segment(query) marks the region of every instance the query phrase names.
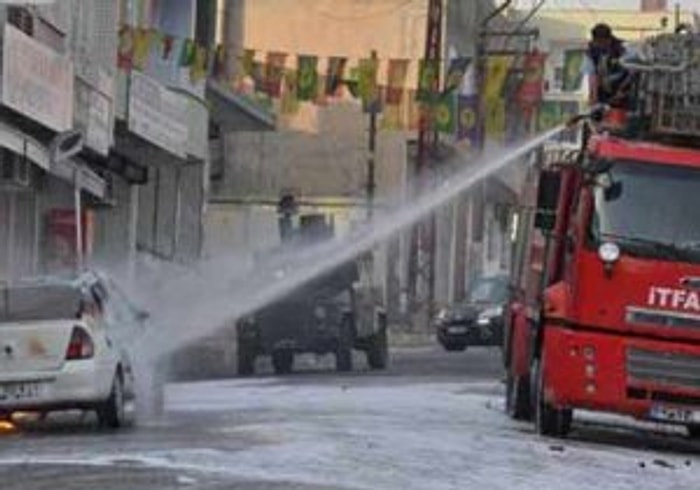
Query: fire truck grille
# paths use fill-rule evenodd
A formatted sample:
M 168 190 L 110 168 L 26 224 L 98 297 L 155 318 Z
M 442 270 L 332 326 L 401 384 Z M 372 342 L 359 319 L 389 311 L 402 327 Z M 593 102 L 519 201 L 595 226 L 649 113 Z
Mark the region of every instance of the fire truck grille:
M 700 334 L 700 316 L 684 313 L 679 313 L 660 310 L 652 310 L 632 307 L 628 307 L 626 311 L 626 322 L 632 324 L 660 326 L 697 331 Z
M 627 360 L 626 365 L 627 369 L 628 383 L 641 382 L 652 382 L 658 384 L 671 385 L 675 387 L 682 387 L 696 389 L 700 389 L 700 356 L 695 356 L 673 353 L 652 351 L 635 348 L 628 348 L 627 353 Z

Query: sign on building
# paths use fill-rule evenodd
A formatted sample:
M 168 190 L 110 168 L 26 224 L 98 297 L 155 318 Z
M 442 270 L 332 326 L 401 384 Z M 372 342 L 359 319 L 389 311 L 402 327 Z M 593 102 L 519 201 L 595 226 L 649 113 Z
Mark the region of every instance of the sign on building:
M 180 95 L 171 91 L 155 80 L 135 70 L 131 72 L 129 92 L 128 111 L 128 126 L 129 130 L 169 152 L 183 158 L 187 155 L 188 126 L 186 120 L 188 110 L 185 99 Z
M 73 67 L 70 59 L 37 41 L 10 25 L 5 23 L 2 68 L 2 88 L 1 103 L 35 120 L 56 131 L 69 130 L 73 125 L 73 93 L 74 88 Z
M 114 122 L 113 111 L 114 84 L 110 76 L 99 69 L 96 87 L 76 76 L 75 85 L 75 125 L 84 132 L 86 146 L 103 155 L 107 155 L 113 143 Z

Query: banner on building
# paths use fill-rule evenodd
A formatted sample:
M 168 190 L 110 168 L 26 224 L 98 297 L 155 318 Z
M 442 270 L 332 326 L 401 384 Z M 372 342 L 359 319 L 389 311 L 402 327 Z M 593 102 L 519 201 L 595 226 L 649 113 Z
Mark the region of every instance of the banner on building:
M 193 40 L 189 39 L 183 39 L 182 46 L 179 59 L 179 65 L 183 67 L 189 67 L 193 64 L 195 57 L 195 53 L 196 45 Z
M 363 108 L 365 112 L 380 112 L 381 95 L 377 80 L 378 74 L 379 60 L 375 57 L 359 59 L 357 74 L 357 92 L 363 103 Z
M 194 58 L 190 68 L 190 79 L 195 84 L 207 76 L 207 71 L 209 63 L 208 60 L 209 54 L 208 50 L 204 46 L 196 45 L 194 49 Z
M 491 99 L 487 99 L 485 105 L 485 117 L 484 122 L 486 135 L 491 139 L 501 141 L 504 137 L 506 129 L 506 101 L 502 98 L 495 98 Z
M 438 86 L 440 65 L 439 60 L 426 60 L 424 59 L 419 61 L 418 85 L 416 93 L 416 96 L 419 101 L 430 101 L 436 94 L 436 87 Z
M 457 129 L 457 94 L 453 91 L 449 91 L 439 96 L 432 105 L 432 119 L 433 127 L 436 131 L 449 134 L 454 134 Z
M 471 63 L 471 58 L 465 57 L 458 57 L 451 60 L 448 70 L 445 82 L 445 91 L 458 90 L 463 86 L 464 77 Z
M 154 37 L 154 30 L 143 28 L 139 28 L 134 30 L 133 45 L 133 58 L 132 67 L 141 70 L 145 68 L 149 55 L 151 49 L 152 41 Z
M 530 111 L 542 100 L 544 89 L 544 71 L 547 54 L 535 51 L 527 54 L 524 62 L 523 71 L 523 78 L 517 94 L 517 100 L 518 104 L 523 110 Z
M 318 75 L 317 71 L 318 57 L 306 55 L 300 55 L 297 59 L 297 96 L 299 101 L 312 101 L 316 99 L 318 91 Z
M 585 51 L 581 49 L 577 49 L 573 50 L 566 50 L 564 57 L 564 64 L 562 76 L 562 91 L 578 91 L 581 87 L 583 76 L 583 67 L 586 55 Z
M 479 98 L 477 95 L 459 95 L 458 100 L 457 133 L 457 137 L 460 141 L 465 140 L 469 141 L 471 147 L 476 147 L 480 144 L 478 120 Z
M 393 59 L 389 61 L 387 71 L 387 83 L 385 101 L 387 106 L 395 106 L 400 105 L 403 98 L 409 67 L 409 60 Z
M 287 68 L 284 75 L 282 92 L 280 102 L 280 112 L 285 115 L 295 115 L 299 110 L 300 105 L 299 102 L 298 83 L 301 78 L 296 71 Z
M 508 55 L 488 55 L 486 62 L 486 70 L 483 93 L 484 99 L 489 100 L 497 99 L 502 97 L 505 84 L 510 72 L 515 57 Z

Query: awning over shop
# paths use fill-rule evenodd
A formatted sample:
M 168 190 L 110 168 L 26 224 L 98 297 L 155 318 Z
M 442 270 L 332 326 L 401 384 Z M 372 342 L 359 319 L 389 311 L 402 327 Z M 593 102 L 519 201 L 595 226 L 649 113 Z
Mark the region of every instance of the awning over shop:
M 103 199 L 105 195 L 106 185 L 103 179 L 89 169 L 85 162 L 77 159 L 60 162 L 51 162 L 48 148 L 38 140 L 17 128 L 0 121 L 0 146 L 25 157 L 34 164 L 43 170 L 71 183 L 75 183 L 76 175 L 80 173 L 80 181 L 83 189 L 99 199 Z
M 221 126 L 224 131 L 269 131 L 275 129 L 276 120 L 274 115 L 248 100 L 225 89 L 219 82 L 208 80 L 206 90 L 206 96 L 210 106 L 210 115 L 212 120 Z
M 142 185 L 148 182 L 148 168 L 144 165 L 138 163 L 115 147 L 111 149 L 108 156 L 99 155 L 94 152 L 88 150 L 84 150 L 81 156 L 95 168 L 106 170 L 119 176 L 132 185 Z
M 37 166 L 46 171 L 50 171 L 50 162 L 48 150 L 42 143 L 20 130 L 3 122 L 0 122 L 0 146 L 20 155 L 23 155 Z

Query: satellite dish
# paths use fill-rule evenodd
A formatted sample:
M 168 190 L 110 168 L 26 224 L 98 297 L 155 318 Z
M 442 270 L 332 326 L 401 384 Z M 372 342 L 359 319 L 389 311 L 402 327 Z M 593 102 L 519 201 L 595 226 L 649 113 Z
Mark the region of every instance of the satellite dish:
M 62 162 L 69 159 L 78 154 L 84 148 L 84 138 L 81 130 L 74 129 L 59 133 L 54 137 L 49 146 L 49 151 L 52 163 Z

